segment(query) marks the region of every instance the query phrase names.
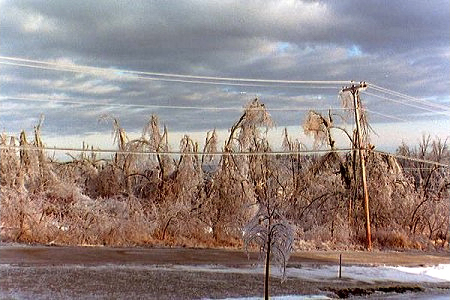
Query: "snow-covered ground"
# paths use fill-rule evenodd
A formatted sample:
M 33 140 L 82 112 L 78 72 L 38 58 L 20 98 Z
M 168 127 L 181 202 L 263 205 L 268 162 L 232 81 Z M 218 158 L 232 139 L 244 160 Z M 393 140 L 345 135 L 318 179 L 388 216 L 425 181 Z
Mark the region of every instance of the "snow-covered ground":
M 389 295 L 385 294 L 381 295 L 375 295 L 359 297 L 352 297 L 351 299 L 357 300 L 358 299 L 371 299 L 373 300 L 378 299 L 405 300 L 409 299 L 422 300 L 446 300 L 450 299 L 449 294 L 435 293 L 428 293 L 420 294 L 406 293 L 404 294 L 393 294 Z M 330 300 L 334 299 L 324 295 L 288 295 L 284 296 L 278 296 L 272 297 L 269 299 L 276 300 Z M 260 297 L 248 297 L 246 298 L 226 298 L 220 300 L 260 300 Z
M 421 267 L 405 267 L 383 266 L 370 267 L 364 266 L 342 266 L 342 277 L 370 283 L 377 282 L 427 282 L 431 283 L 436 282 L 450 282 L 450 264 L 442 264 L 437 266 Z M 287 275 L 290 277 L 294 277 L 312 280 L 335 279 L 338 277 L 338 270 L 336 266 L 326 266 L 319 268 L 287 268 Z
M 422 267 L 384 266 L 342 266 L 342 279 L 338 278 L 338 266 L 322 266 L 312 267 L 312 266 L 297 268 L 292 267 L 288 268 L 286 274 L 288 278 L 295 278 L 304 279 L 309 281 L 328 282 L 352 281 L 356 282 L 373 283 L 441 283 L 450 282 L 450 264 L 439 264 L 441 265 Z M 149 270 L 195 272 L 220 273 L 251 274 L 263 274 L 264 270 L 262 266 L 234 268 L 216 265 L 134 265 L 130 264 L 124 265 L 108 264 L 93 266 L 77 265 L 42 266 L 36 268 L 46 268 L 55 272 L 63 271 L 63 269 L 72 269 L 81 268 L 86 270 L 107 271 L 136 271 Z M 372 295 L 367 298 L 374 299 L 449 299 L 449 290 L 434 294 L 425 294 L 421 293 L 417 294 L 410 293 L 391 295 Z M 316 300 L 323 299 L 332 299 L 324 295 L 287 295 L 270 298 L 275 300 L 312 299 Z M 7 272 L 11 268 L 17 268 L 18 265 L 0 264 L 0 271 Z M 272 275 L 276 277 L 281 276 L 280 270 L 274 266 L 272 270 Z M 0 298 L 12 296 L 11 292 L 5 294 L 0 291 Z M 233 300 L 240 299 L 251 300 L 260 298 L 232 298 Z M 28 298 L 19 293 L 17 298 Z
M 373 283 L 378 282 L 388 282 L 413 283 L 418 282 L 429 283 L 450 282 L 450 264 L 441 264 L 436 266 L 420 267 L 371 266 L 342 266 L 342 278 L 349 279 L 361 282 Z M 169 266 L 165 265 L 163 266 L 135 266 L 132 268 L 141 268 L 154 270 L 203 272 L 218 273 L 260 274 L 264 272 L 263 268 L 259 266 L 252 268 L 234 268 L 211 265 L 199 265 L 195 266 L 189 265 L 175 265 Z M 338 275 L 338 266 L 321 266 L 319 267 L 287 268 L 286 273 L 287 277 L 298 278 L 312 281 L 339 280 Z M 275 276 L 281 276 L 280 270 L 273 266 L 272 274 Z M 130 268 L 130 266 L 111 266 L 108 267 L 125 268 Z
M 280 296 L 270 297 L 270 299 L 275 300 L 325 300 L 332 299 L 332 298 L 322 295 L 287 295 L 285 296 Z M 261 300 L 261 298 L 259 297 L 248 297 L 246 298 L 231 298 L 221 299 L 224 300 Z M 206 300 L 208 299 L 203 299 Z
M 415 282 L 429 283 L 450 282 L 450 264 L 441 264 L 436 266 L 420 267 L 376 266 L 372 267 L 362 266 L 346 266 L 342 268 L 342 277 L 346 279 L 350 279 L 369 283 L 380 282 L 393 282 L 406 283 Z M 292 277 L 306 279 L 310 281 L 338 280 L 338 269 L 334 266 L 325 266 L 317 268 L 287 268 L 287 276 Z M 358 297 L 354 297 L 354 299 L 428 299 L 440 300 L 450 299 L 449 292 L 434 292 L 414 294 L 413 293 L 397 294 L 375 294 L 370 296 Z M 271 297 L 271 299 L 278 300 L 312 300 L 333 299 L 323 295 L 287 295 L 285 296 Z M 222 271 L 226 272 L 239 271 L 228 268 L 222 270 L 214 268 L 206 268 L 202 267 L 198 270 L 207 271 Z M 228 298 L 223 300 L 256 300 L 261 298 L 251 297 L 249 298 Z M 263 270 L 260 268 L 251 271 L 260 274 Z
M 436 266 L 418 267 L 390 266 L 342 266 L 342 279 L 368 283 L 385 282 L 414 283 L 429 283 L 450 282 L 450 264 L 441 264 Z M 58 266 L 55 268 L 72 268 L 95 269 L 99 270 L 106 269 L 114 269 L 118 270 L 122 269 L 145 270 L 180 271 L 193 272 L 224 273 L 249 274 L 263 274 L 264 270 L 262 266 L 258 266 L 246 268 L 236 268 L 213 265 L 127 265 L 105 264 L 107 265 L 93 266 L 70 265 Z M 325 266 L 316 267 L 286 268 L 286 277 L 304 279 L 310 281 L 321 281 L 340 280 L 338 277 L 338 266 Z M 281 277 L 281 273 L 278 268 L 272 267 L 271 274 L 276 277 Z M 0 264 L 0 269 L 6 269 L 13 266 L 6 264 Z
M 345 280 L 354 280 L 360 282 L 372 283 L 379 282 L 418 283 L 431 283 L 450 282 L 450 264 L 441 264 L 436 266 L 420 267 L 382 266 L 344 266 L 342 269 L 342 278 Z M 336 281 L 343 280 L 338 278 L 338 267 L 334 266 L 320 266 L 322 267 L 287 268 L 286 273 L 287 277 L 304 279 L 310 281 Z M 168 271 L 172 270 L 219 273 L 246 273 L 261 274 L 265 271 L 262 267 L 246 268 L 233 268 L 207 265 L 199 266 L 175 265 L 171 266 L 166 266 L 154 267 L 158 269 L 163 268 Z M 450 299 L 449 293 L 436 292 L 432 292 L 427 293 L 383 294 L 374 294 L 370 296 L 361 297 L 360 299 L 429 299 L 439 300 Z M 271 297 L 274 300 L 318 300 L 333 299 L 325 295 L 287 295 Z M 258 300 L 261 298 L 255 297 L 247 298 L 228 298 L 223 300 Z M 272 274 L 275 276 L 281 276 L 280 270 L 273 268 Z

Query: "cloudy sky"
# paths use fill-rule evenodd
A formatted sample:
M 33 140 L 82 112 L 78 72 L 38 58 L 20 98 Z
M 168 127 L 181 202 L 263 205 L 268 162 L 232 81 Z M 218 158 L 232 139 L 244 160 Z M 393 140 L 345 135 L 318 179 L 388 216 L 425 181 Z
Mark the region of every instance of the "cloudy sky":
M 43 125 L 44 142 L 49 146 L 81 145 L 82 139 L 106 147 L 111 144 L 111 124 L 97 121 L 104 114 L 118 118 L 126 131 L 139 133 L 151 114 L 157 114 L 172 134 L 173 142 L 184 132 L 199 138 L 207 131 L 216 128 L 225 134 L 239 116 L 244 105 L 257 96 L 270 111 L 278 128 L 271 134 L 279 138 L 279 130 L 287 126 L 292 137 L 304 139 L 301 125 L 308 110 L 313 109 L 324 113 L 331 108 L 336 114 L 343 114 L 338 97 L 341 87 L 350 80 L 369 82 L 369 88 L 360 95 L 374 129 L 373 140 L 382 149 L 394 149 L 403 141 L 415 143 L 423 132 L 444 138 L 450 135 L 450 1 L 345 1 L 282 0 L 272 1 L 111 1 L 13 1 L 1 0 L 0 5 L 0 126 L 2 131 L 16 134 L 23 129 L 30 133 L 42 114 L 46 116 Z M 278 82 L 213 79 L 209 77 L 229 78 L 270 79 Z M 201 76 L 185 77 L 173 75 Z

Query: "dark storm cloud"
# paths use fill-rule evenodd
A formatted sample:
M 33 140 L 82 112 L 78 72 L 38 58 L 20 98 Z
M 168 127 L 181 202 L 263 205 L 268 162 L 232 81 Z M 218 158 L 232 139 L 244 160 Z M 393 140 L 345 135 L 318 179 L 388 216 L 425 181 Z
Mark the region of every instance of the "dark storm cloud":
M 71 64 L 146 71 L 202 75 L 260 78 L 322 80 L 365 80 L 418 97 L 431 97 L 438 101 L 443 98 L 448 101 L 450 62 L 449 40 L 450 16 L 449 1 L 178 1 L 15 1 L 1 1 L 1 55 L 51 61 L 66 61 Z M 310 91 L 299 89 L 289 89 L 235 86 L 229 87 L 133 80 L 124 78 L 105 78 L 88 75 L 2 66 L 0 81 L 3 96 L 42 98 L 75 99 L 88 102 L 208 106 L 226 106 L 241 107 L 255 96 L 259 96 L 271 107 L 296 105 L 299 98 L 303 106 L 329 107 L 337 103 L 337 91 L 331 90 Z M 230 112 L 214 115 L 199 111 L 152 110 L 147 108 L 132 108 L 99 106 L 94 109 L 69 105 L 53 108 L 38 105 L 37 109 L 21 110 L 24 116 L 32 120 L 30 113 L 43 111 L 46 115 L 47 124 L 58 130 L 99 131 L 95 116 L 107 113 L 115 115 L 134 130 L 141 127 L 151 113 L 156 112 L 176 130 L 229 127 L 238 113 Z M 285 125 L 299 124 L 294 117 L 286 116 L 278 124 Z M 403 114 L 408 111 L 400 105 L 387 110 L 392 114 Z M 385 112 L 379 102 L 367 97 L 368 103 Z M 305 101 L 318 96 L 329 102 Z M 3 111 L 2 123 L 12 119 Z M 63 114 L 70 115 L 73 121 L 63 118 Z M 9 101 L 4 107 L 17 105 Z M 60 126 L 66 119 L 68 126 Z
M 22 55 L 29 54 L 30 49 L 35 50 L 40 58 L 57 57 L 67 53 L 93 60 L 97 58 L 109 59 L 113 62 L 123 59 L 132 62 L 136 60 L 157 60 L 163 56 L 195 62 L 214 57 L 227 59 L 231 56 L 245 58 L 253 56 L 252 50 L 261 46 L 264 41 L 279 41 L 291 43 L 301 47 L 319 45 L 339 45 L 345 47 L 356 45 L 363 51 L 380 51 L 393 53 L 402 49 L 447 46 L 449 22 L 448 1 L 435 1 L 431 3 L 420 1 L 367 1 L 363 3 L 352 1 L 235 1 L 135 1 L 131 3 L 112 1 L 56 1 L 52 2 L 28 1 L 6 1 L 2 10 L 6 13 L 1 24 L 5 29 L 2 33 L 6 45 L 10 45 Z M 34 46 L 18 48 L 13 45 Z

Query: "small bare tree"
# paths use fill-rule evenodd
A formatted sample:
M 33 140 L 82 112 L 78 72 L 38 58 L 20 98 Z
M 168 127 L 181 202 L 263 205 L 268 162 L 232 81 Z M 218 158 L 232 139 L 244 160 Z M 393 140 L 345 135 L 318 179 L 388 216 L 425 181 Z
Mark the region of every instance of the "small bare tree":
M 269 163 L 268 155 L 263 155 L 259 160 L 259 172 L 253 175 L 258 178 L 258 182 L 255 188 L 255 194 L 258 208 L 257 212 L 245 227 L 243 237 L 246 250 L 248 252 L 249 246 L 254 243 L 259 249 L 261 259 L 263 259 L 265 264 L 265 272 L 264 291 L 265 299 L 269 298 L 270 261 L 272 260 L 281 267 L 283 276 L 285 278 L 286 265 L 291 253 L 294 239 L 294 234 L 292 226 L 283 215 L 283 210 L 285 202 L 285 195 L 284 190 L 274 172 L 275 161 Z

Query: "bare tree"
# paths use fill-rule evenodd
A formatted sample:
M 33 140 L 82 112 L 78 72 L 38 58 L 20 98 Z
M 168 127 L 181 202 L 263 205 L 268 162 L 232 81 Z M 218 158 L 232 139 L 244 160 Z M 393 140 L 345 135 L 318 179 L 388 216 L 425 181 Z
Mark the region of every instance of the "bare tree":
M 261 257 L 264 261 L 265 267 L 265 282 L 264 280 L 265 291 L 264 289 L 265 299 L 268 299 L 269 293 L 270 262 L 272 260 L 282 267 L 283 279 L 285 275 L 286 265 L 292 250 L 293 240 L 293 231 L 292 227 L 282 213 L 282 200 L 278 199 L 283 192 L 274 190 L 273 182 L 271 180 L 257 187 L 258 211 L 245 227 L 243 238 L 247 252 L 249 247 L 253 242 L 258 246 Z
M 430 135 L 423 135 L 418 148 L 411 148 L 405 144 L 402 145 L 398 148 L 397 153 L 407 157 L 411 157 L 411 160 L 405 159 L 400 159 L 400 163 L 404 170 L 405 175 L 409 177 L 413 184 L 415 195 L 413 199 L 414 203 L 409 219 L 409 228 L 411 233 L 426 233 L 430 239 L 444 238 L 444 240 L 448 240 L 448 202 L 450 183 L 450 172 L 448 167 L 443 167 L 442 164 L 448 164 L 450 157 L 450 152 L 448 147 L 447 140 L 443 141 L 438 138 L 432 140 Z M 435 162 L 438 164 L 428 163 L 424 161 L 430 161 Z M 418 161 L 413 160 L 418 159 Z
M 272 260 L 282 268 L 283 279 L 285 275 L 286 265 L 292 250 L 294 236 L 292 226 L 283 215 L 286 207 L 286 189 L 281 182 L 277 170 L 278 162 L 276 158 L 270 155 L 270 149 L 266 140 L 262 138 L 258 143 L 256 149 L 257 154 L 250 156 L 250 165 L 249 180 L 254 183 L 254 194 L 256 198 L 257 211 L 244 228 L 243 238 L 247 253 L 249 248 L 252 243 L 256 244 L 259 249 L 260 255 L 264 261 L 265 267 L 265 272 L 264 291 L 265 299 L 269 298 L 270 261 Z M 261 153 L 267 152 L 266 156 Z

